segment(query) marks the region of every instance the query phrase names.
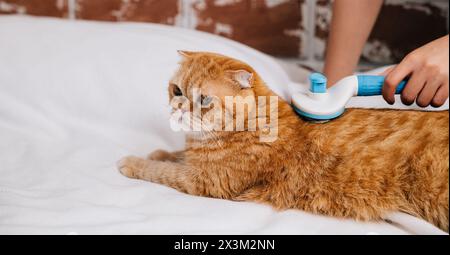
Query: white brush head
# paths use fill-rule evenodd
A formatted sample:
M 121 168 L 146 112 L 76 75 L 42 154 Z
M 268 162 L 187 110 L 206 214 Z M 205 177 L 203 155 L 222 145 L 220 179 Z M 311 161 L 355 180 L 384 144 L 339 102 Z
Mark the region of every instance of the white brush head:
M 356 76 L 350 76 L 341 80 L 332 87 L 320 93 L 311 92 L 315 89 L 310 89 L 310 91 L 301 93 L 297 93 L 292 96 L 292 104 L 299 115 L 300 115 L 309 119 L 322 121 L 325 120 L 330 120 L 338 117 L 344 113 L 346 104 L 351 98 L 357 94 L 358 86 L 358 80 Z M 313 79 L 311 82 L 315 82 Z

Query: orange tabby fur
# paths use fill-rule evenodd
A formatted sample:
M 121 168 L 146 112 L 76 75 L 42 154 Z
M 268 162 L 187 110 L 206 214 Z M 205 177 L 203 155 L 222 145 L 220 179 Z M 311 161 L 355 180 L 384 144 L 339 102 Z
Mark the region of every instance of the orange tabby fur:
M 156 151 L 146 159 L 130 156 L 121 160 L 119 166 L 121 173 L 129 177 L 163 184 L 193 195 L 213 197 L 241 201 L 253 201 L 269 204 L 278 209 L 294 208 L 320 214 L 363 220 L 378 220 L 390 212 L 401 211 L 422 218 L 448 232 L 449 222 L 449 111 L 437 112 L 358 109 L 348 109 L 342 117 L 325 124 L 313 124 L 298 117 L 289 104 L 279 99 L 278 108 L 278 139 L 271 143 L 264 143 L 259 140 L 261 130 L 237 132 L 216 132 L 212 135 L 200 138 L 195 135 L 188 135 L 186 150 L 174 153 Z M 239 61 L 217 54 L 184 52 L 185 57 L 170 86 L 179 86 L 185 95 L 190 96 L 188 91 L 194 86 L 219 97 L 241 95 L 270 96 L 274 95 L 251 67 Z M 224 73 L 228 71 L 245 70 L 252 73 L 251 88 L 242 89 Z M 174 96 L 171 87 L 170 98 Z

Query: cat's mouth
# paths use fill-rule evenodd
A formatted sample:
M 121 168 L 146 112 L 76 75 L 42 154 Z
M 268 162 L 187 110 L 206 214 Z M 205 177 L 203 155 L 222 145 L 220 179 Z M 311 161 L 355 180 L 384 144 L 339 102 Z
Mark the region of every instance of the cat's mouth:
M 177 109 L 172 112 L 170 120 L 171 126 L 174 131 L 195 132 L 211 132 L 215 130 L 213 126 L 206 122 L 200 117 L 191 112 L 188 112 Z

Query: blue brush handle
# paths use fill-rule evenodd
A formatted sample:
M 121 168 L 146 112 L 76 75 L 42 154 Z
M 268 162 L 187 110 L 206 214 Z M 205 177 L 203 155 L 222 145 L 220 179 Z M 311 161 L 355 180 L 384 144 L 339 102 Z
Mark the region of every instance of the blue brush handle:
M 359 75 L 357 76 L 358 80 L 358 96 L 373 96 L 380 95 L 382 94 L 382 90 L 385 80 L 385 76 L 367 75 Z M 409 80 L 404 80 L 398 85 L 396 90 L 396 94 L 401 94 L 406 85 L 408 81 Z

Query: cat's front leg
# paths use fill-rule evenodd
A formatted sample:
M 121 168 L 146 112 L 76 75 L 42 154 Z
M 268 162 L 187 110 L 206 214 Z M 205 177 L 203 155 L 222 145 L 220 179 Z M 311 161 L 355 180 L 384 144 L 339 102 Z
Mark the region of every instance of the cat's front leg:
M 119 161 L 118 166 L 120 172 L 124 175 L 130 178 L 140 179 L 165 185 L 186 193 L 196 195 L 204 195 L 201 191 L 206 189 L 202 187 L 203 183 L 198 181 L 196 170 L 183 164 L 169 161 L 161 161 L 144 159 L 132 156 L 128 156 Z

